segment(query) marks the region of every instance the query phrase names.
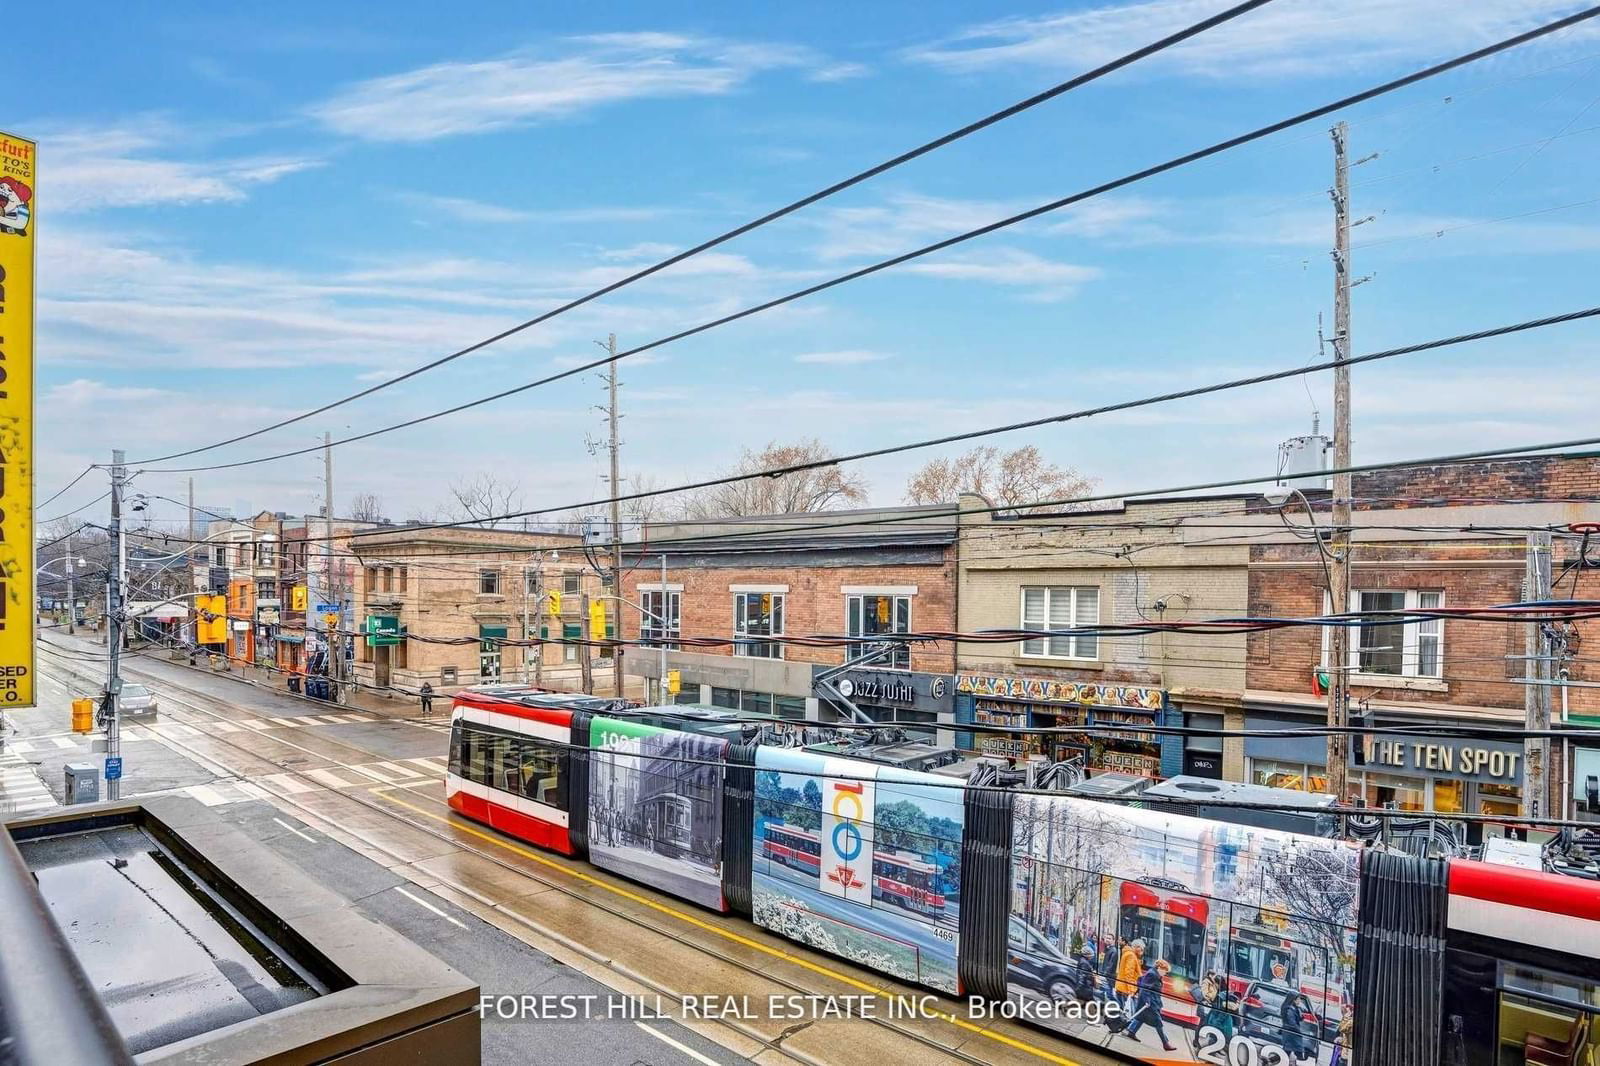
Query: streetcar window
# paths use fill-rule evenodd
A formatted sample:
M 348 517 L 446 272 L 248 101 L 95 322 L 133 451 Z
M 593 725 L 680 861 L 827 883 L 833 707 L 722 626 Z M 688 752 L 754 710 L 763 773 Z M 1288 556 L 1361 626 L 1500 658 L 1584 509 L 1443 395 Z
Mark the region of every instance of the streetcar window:
M 1600 1046 L 1600 983 L 1574 976 L 1513 965 L 1502 965 L 1498 989 L 1497 1046 L 1520 1061 L 1548 1063 L 1592 1063 Z

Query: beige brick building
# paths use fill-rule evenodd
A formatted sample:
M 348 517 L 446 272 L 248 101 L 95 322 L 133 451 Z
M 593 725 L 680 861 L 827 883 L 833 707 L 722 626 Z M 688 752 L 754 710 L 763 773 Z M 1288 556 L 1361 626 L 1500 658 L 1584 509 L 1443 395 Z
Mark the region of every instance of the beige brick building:
M 1247 606 L 1249 549 L 1244 543 L 1216 544 L 1213 525 L 1247 509 L 1247 496 L 1143 500 L 1108 509 L 1047 515 L 1005 516 L 974 512 L 989 505 L 979 496 L 963 496 L 959 550 L 959 628 L 964 632 L 988 629 L 1040 629 L 1241 616 Z M 1182 725 L 1218 727 L 1239 708 L 1247 674 L 1243 636 L 1155 635 L 1066 637 L 988 644 L 964 643 L 957 648 L 957 721 L 1065 730 L 1075 725 Z M 1083 757 L 1088 768 L 1164 776 L 1185 772 L 1221 777 L 1227 769 L 1221 743 L 1214 739 L 1183 740 L 1131 729 L 1110 737 L 1105 730 L 1019 740 L 974 735 L 976 748 L 1013 757 L 1038 753 L 1052 759 Z
M 610 657 L 597 650 L 551 642 L 538 648 L 498 647 L 495 638 L 578 638 L 584 634 L 586 598 L 604 605 L 608 630 L 615 630 L 615 604 L 599 573 L 588 564 L 578 535 L 475 528 L 389 527 L 356 534 L 349 541 L 358 563 L 354 618 L 356 626 L 396 623 L 409 638 L 389 647 L 358 636 L 354 667 L 355 678 L 364 685 L 413 693 L 427 680 L 442 695 L 470 685 L 500 682 L 525 682 L 559 690 L 580 691 L 583 682 L 582 655 L 590 655 L 595 692 L 610 693 L 613 683 Z M 432 643 L 418 638 L 469 638 L 457 644 Z M 551 592 L 560 593 L 561 614 L 551 614 Z

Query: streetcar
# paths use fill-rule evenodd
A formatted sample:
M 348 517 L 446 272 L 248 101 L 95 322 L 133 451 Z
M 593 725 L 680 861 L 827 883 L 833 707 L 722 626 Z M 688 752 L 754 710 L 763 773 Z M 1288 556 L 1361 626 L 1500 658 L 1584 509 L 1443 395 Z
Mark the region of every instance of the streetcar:
M 739 916 L 779 936 L 938 992 L 998 1001 L 1077 995 L 1038 975 L 1095 957 L 1115 961 L 1118 936 L 1146 940 L 1146 965 L 1165 964 L 1163 1019 L 1177 1051 L 1168 1054 L 1147 1037 L 1118 1035 L 1100 1022 L 1022 1012 L 1027 1022 L 1155 1066 L 1197 1063 L 1295 1066 L 1307 1060 L 1377 1066 L 1474 1066 L 1600 1062 L 1600 882 L 1460 859 L 1431 859 L 1271 828 L 1249 827 L 1063 795 L 978 787 L 908 768 L 761 744 L 712 712 L 501 687 L 458 694 L 452 712 L 446 800 L 457 813 L 507 834 L 708 908 Z M 1040 899 L 1066 917 L 1057 930 L 1018 942 L 1010 934 Z M 671 811 L 643 778 L 665 774 L 683 766 Z M 928 840 L 927 848 L 877 846 L 875 820 L 896 826 L 895 840 Z

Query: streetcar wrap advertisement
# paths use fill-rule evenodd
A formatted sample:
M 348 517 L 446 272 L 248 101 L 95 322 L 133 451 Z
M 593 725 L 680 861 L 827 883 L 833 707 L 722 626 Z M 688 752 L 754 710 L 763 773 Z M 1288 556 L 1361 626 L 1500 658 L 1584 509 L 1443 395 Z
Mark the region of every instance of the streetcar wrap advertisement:
M 36 228 L 36 144 L 12 135 L 0 132 L 0 708 L 34 706 L 35 646 L 35 574 L 33 502 L 34 481 L 34 232 Z
M 905 980 L 952 993 L 956 991 L 963 816 L 962 793 L 930 775 L 789 749 L 761 747 L 756 754 L 752 903 L 754 922 L 791 939 Z
M 591 863 L 712 909 L 725 910 L 721 870 L 723 819 L 723 763 L 728 755 L 726 740 L 597 716 L 591 726 L 589 817 L 589 847 Z
M 1007 991 L 1013 1002 L 1052 1000 L 1102 1003 L 1103 1016 L 1044 1020 L 1049 1027 L 1153 1064 L 1215 1063 L 1230 1066 L 1292 1066 L 1349 1063 L 1349 1024 L 1352 1020 L 1359 865 L 1358 850 L 1335 841 L 1054 796 L 1016 796 Z

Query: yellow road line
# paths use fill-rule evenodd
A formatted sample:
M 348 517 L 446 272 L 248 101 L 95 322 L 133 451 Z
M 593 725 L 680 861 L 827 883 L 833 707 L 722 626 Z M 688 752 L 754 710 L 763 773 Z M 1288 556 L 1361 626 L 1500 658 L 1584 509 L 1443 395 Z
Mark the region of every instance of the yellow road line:
M 884 990 L 822 965 L 777 949 L 721 927 L 689 913 L 610 883 L 548 856 L 509 842 L 493 834 L 396 798 L 389 794 L 392 788 L 375 788 L 371 792 L 396 805 L 450 826 L 455 831 L 466 833 L 576 879 L 726 939 L 833 979 L 872 995 L 886 995 Z M 1076 1060 L 1069 1059 L 1021 1040 L 998 1033 L 948 1012 L 935 1012 L 937 1016 L 954 1025 L 1060 1066 L 1085 1066 Z

